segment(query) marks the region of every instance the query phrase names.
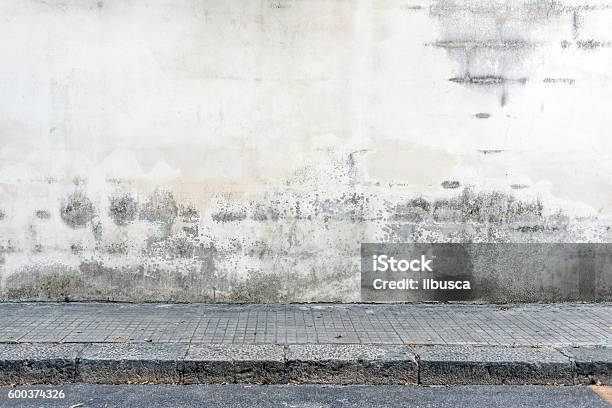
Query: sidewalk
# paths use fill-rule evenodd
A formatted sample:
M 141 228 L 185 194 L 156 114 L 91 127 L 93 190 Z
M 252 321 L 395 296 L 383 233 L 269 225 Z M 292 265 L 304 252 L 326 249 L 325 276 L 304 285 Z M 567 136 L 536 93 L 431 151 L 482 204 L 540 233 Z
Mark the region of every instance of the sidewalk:
M 91 303 L 40 304 L 0 304 L 0 383 L 76 382 L 109 383 L 144 382 L 167 383 L 282 383 L 293 382 L 316 383 L 524 384 L 565 384 L 610 382 L 612 367 L 612 304 L 504 305 L 305 305 L 103 304 Z

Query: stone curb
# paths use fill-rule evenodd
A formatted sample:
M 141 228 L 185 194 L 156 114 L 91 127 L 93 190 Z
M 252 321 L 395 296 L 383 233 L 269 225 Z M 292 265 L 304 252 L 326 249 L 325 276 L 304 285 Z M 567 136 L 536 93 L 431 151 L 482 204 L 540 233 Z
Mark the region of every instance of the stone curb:
M 600 382 L 608 385 L 612 384 L 612 347 L 566 347 L 558 350 L 569 358 L 573 365 L 575 375 L 576 383 L 581 384 L 596 384 Z
M 280 345 L 269 344 L 251 345 L 119 343 L 61 344 L 45 343 L 0 344 L 0 385 L 41 383 L 56 384 L 75 382 L 106 384 L 137 383 L 182 383 L 187 384 L 206 383 L 283 384 L 290 383 L 337 384 L 412 384 L 435 385 L 485 384 L 567 385 L 601 383 L 610 384 L 612 379 L 612 348 L 549 348 L 474 346 L 425 346 L 332 344 Z
M 175 383 L 179 382 L 184 357 L 188 349 L 188 344 L 154 344 L 123 343 L 119 344 L 105 343 L 89 344 L 83 349 L 77 363 L 78 371 L 77 381 L 81 382 L 103 384 L 130 383 L 142 383 L 146 382 L 159 383 Z
M 552 348 L 507 347 L 469 346 L 433 346 L 429 347 L 420 347 L 414 351 L 419 355 L 420 383 L 426 385 L 449 384 L 506 384 L 521 385 L 525 384 L 534 385 L 572 385 L 574 381 L 571 360 L 566 356 Z
M 302 383 L 331 384 L 418 384 L 418 367 L 415 354 L 411 352 L 409 348 L 402 346 L 350 345 L 292 345 L 287 347 L 286 364 L 290 381 Z
M 60 345 L 44 343 L 36 343 L 32 344 L 0 344 L 0 384 L 6 385 L 11 384 L 44 383 L 54 384 L 74 382 L 77 377 L 77 364 L 79 356 L 85 346 L 81 344 L 66 344 Z
M 201 383 L 254 383 L 277 384 L 287 383 L 285 364 L 285 351 L 283 346 L 270 344 L 252 345 L 220 345 L 198 344 L 191 345 L 185 359 L 184 365 L 183 382 L 188 384 Z

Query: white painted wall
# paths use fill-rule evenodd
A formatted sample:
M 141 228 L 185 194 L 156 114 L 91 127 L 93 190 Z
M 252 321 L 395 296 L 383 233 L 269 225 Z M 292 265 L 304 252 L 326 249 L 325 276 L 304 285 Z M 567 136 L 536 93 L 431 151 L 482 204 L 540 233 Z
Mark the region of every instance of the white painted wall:
M 612 112 L 609 101 L 612 96 L 612 3 L 577 0 L 553 1 L 251 0 L 122 0 L 1 0 L 0 5 L 0 206 L 0 289 L 5 299 L 234 300 L 275 301 L 359 301 L 359 243 L 366 241 L 610 241 L 608 221 L 612 212 Z M 466 187 L 473 196 L 483 195 L 476 205 L 507 208 L 507 196 L 529 203 L 540 200 L 544 211 L 537 218 L 510 217 L 499 223 L 462 216 L 457 221 L 435 216 L 436 200 L 460 196 Z M 110 198 L 127 194 L 143 207 L 154 190 L 171 192 L 178 210 L 170 225 L 146 217 L 141 210 L 127 225 L 117 225 L 109 212 Z M 96 210 L 83 226 L 68 226 L 59 213 L 68 196 L 79 190 Z M 432 205 L 418 217 L 397 215 L 398 207 L 420 196 Z M 561 223 L 563 228 L 531 234 L 519 232 L 524 222 L 541 225 Z M 184 215 L 187 205 L 198 212 L 197 220 Z M 493 191 L 504 194 L 501 205 L 488 195 Z M 444 181 L 460 183 L 458 189 L 443 188 Z M 36 211 L 49 211 L 50 219 L 36 217 Z M 608 285 L 601 296 L 611 296 Z

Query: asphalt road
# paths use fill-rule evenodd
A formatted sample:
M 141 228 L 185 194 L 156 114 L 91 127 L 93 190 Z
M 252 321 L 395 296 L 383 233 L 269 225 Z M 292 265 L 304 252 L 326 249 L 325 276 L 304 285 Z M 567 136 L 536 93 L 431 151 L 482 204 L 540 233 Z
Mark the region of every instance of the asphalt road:
M 612 406 L 589 387 L 496 386 L 421 387 L 407 386 L 329 386 L 305 385 L 259 386 L 225 385 L 107 385 L 74 384 L 61 386 L 1 387 L 0 407 L 71 407 L 75 408 L 96 407 L 215 407 L 221 408 L 294 407 L 312 408 L 325 407 L 361 407 L 365 408 L 382 407 L 471 407 L 511 407 L 592 408 Z M 9 399 L 7 393 L 12 390 L 63 390 L 64 399 L 23 399 Z M 600 393 L 610 392 L 610 388 L 598 387 Z

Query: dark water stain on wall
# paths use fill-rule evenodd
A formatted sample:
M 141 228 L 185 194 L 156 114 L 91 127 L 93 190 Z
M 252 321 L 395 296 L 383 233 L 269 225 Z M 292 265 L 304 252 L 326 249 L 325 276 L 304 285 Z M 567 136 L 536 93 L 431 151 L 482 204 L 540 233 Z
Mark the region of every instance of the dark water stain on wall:
M 49 211 L 45 210 L 37 210 L 35 211 L 35 215 L 38 219 L 45 220 L 49 219 L 51 218 L 51 214 Z
M 570 221 L 559 218 L 558 223 L 543 214 L 543 205 L 537 200 L 523 200 L 504 192 L 478 191 L 473 188 L 465 188 L 444 199 L 433 199 L 401 193 L 381 199 L 372 195 L 347 191 L 334 193 L 289 191 L 224 201 L 218 206 L 227 210 L 245 209 L 247 216 L 231 225 L 219 225 L 211 219 L 201 220 L 196 208 L 177 203 L 166 194 L 148 198 L 150 206 L 164 211 L 148 211 L 149 221 L 164 226 L 171 222 L 204 222 L 205 228 L 230 228 L 237 233 L 221 240 L 213 235 L 204 244 L 199 236 L 189 234 L 183 229 L 174 229 L 166 235 L 146 242 L 116 241 L 98 241 L 94 250 L 75 242 L 70 250 L 81 264 L 77 267 L 48 263 L 16 271 L 3 287 L 1 295 L 12 300 L 87 300 L 261 302 L 318 301 L 354 301 L 359 289 L 355 279 L 360 273 L 351 258 L 361 242 L 373 236 L 361 232 L 367 228 L 375 232 L 377 242 L 433 242 L 466 242 L 511 242 L 522 237 L 544 241 L 551 237 L 562 239 L 569 237 L 567 225 Z M 269 215 L 271 207 L 283 215 L 277 222 L 265 217 L 265 229 L 253 222 L 256 208 Z M 477 299 L 493 299 L 485 292 L 487 281 L 483 277 Z M 522 299 L 533 299 L 516 288 Z M 509 295 L 491 291 L 498 297 Z
M 15 300 L 27 299 L 28 300 L 46 300 L 65 301 L 72 300 L 74 295 L 80 293 L 86 285 L 85 281 L 79 276 L 75 276 L 71 273 L 70 268 L 59 264 L 52 264 L 44 268 L 38 268 L 28 267 L 18 272 L 7 277 L 4 291 L 7 298 Z
M 528 224 L 524 225 L 517 225 L 516 230 L 522 233 L 535 234 L 545 232 L 552 232 L 559 231 L 559 226 L 555 225 L 541 224 Z
M 459 222 L 500 223 L 538 219 L 542 217 L 543 205 L 537 200 L 530 202 L 526 202 L 518 199 L 511 195 L 500 192 L 475 192 L 470 188 L 465 188 L 459 196 L 448 199 L 444 199 L 436 200 L 433 205 L 433 217 L 435 221 L 442 222 Z
M 233 211 L 229 210 L 224 210 L 213 213 L 211 216 L 214 222 L 225 223 L 240 221 L 244 220 L 247 216 L 246 211 L 242 210 Z
M 164 236 L 168 236 L 178 214 L 178 207 L 173 194 L 169 191 L 161 189 L 157 189 L 151 193 L 147 201 L 142 206 L 140 212 L 140 219 L 147 220 L 162 226 L 164 234 Z
M 91 200 L 81 191 L 76 191 L 64 199 L 64 200 L 60 208 L 60 215 L 63 221 L 69 226 L 73 228 L 81 228 L 87 225 L 95 216 L 95 209 Z
M 581 40 L 576 42 L 576 45 L 578 49 L 583 50 L 594 50 L 600 48 L 608 48 L 612 46 L 612 42 L 608 41 L 588 40 Z
M 441 183 L 441 186 L 446 189 L 456 189 L 460 187 L 460 182 L 455 180 L 446 180 Z
M 122 226 L 126 225 L 136 219 L 138 214 L 138 204 L 135 198 L 128 193 L 119 196 L 111 197 L 110 202 L 109 215 L 117 225 Z
M 183 224 L 183 232 L 187 235 L 193 237 L 197 237 L 199 230 L 200 215 L 196 208 L 190 205 L 179 205 L 179 216 Z
M 152 242 L 145 250 L 144 255 L 151 257 L 157 257 L 164 260 L 183 259 L 189 259 L 195 262 L 210 258 L 216 254 L 216 248 L 212 245 L 205 245 L 201 243 L 196 239 L 184 233 L 178 233 L 160 241 Z
M 23 268 L 7 277 L 0 296 L 11 300 L 68 301 L 92 300 L 105 301 L 138 301 L 187 302 L 195 300 L 214 302 L 214 287 L 222 287 L 228 284 L 211 269 L 213 262 L 209 258 L 199 263 L 187 264 L 180 271 L 159 269 L 153 265 L 127 266 L 110 266 L 95 260 L 84 261 L 77 267 L 51 263 Z
M 109 216 L 118 225 L 125 225 L 136 219 L 141 221 L 123 229 L 111 228 L 116 234 L 100 234 L 104 219 L 97 218 L 95 209 L 79 194 L 69 195 L 65 212 L 77 219 L 76 225 L 86 224 L 94 232 L 95 242 L 88 235 L 66 231 L 72 234 L 59 249 L 44 243 L 32 264 L 7 274 L 0 289 L 0 297 L 12 300 L 86 300 L 258 302 L 323 301 L 358 301 L 359 281 L 358 251 L 360 242 L 514 242 L 577 239 L 570 218 L 545 216 L 543 205 L 536 199 L 520 199 L 505 191 L 480 191 L 473 187 L 464 188 L 457 180 L 447 180 L 449 190 L 434 189 L 441 195 L 427 196 L 415 195 L 413 186 L 369 184 L 370 189 L 364 192 L 365 184 L 352 184 L 356 179 L 347 178 L 334 189 L 317 190 L 315 182 L 305 185 L 277 185 L 260 193 L 218 194 L 201 215 L 194 205 L 178 202 L 168 190 L 156 189 L 140 205 L 132 195 L 120 193 L 101 205 L 108 206 Z M 33 255 L 32 245 L 15 251 Z M 0 252 L 3 258 L 13 255 Z M 525 296 L 513 300 L 532 299 Z
M 190 205 L 179 205 L 179 215 L 182 219 L 183 222 L 197 222 L 199 219 L 199 214 L 196 208 Z
M 335 198 L 328 198 L 321 200 L 317 198 L 309 202 L 310 206 L 313 210 L 312 216 L 317 217 L 322 216 L 324 220 L 344 220 L 354 222 L 363 222 L 367 220 L 367 207 L 370 199 L 366 194 L 360 193 L 346 192 Z
M 109 254 L 119 255 L 123 254 L 127 254 L 129 249 L 128 244 L 127 242 L 113 242 L 105 246 L 105 252 Z
M 529 79 L 529 72 L 525 70 L 524 65 L 541 44 L 531 38 L 531 34 L 545 28 L 564 15 L 569 15 L 570 11 L 554 0 L 499 1 L 487 0 L 480 1 L 472 0 L 464 1 L 440 0 L 434 1 L 430 9 L 430 16 L 439 22 L 440 38 L 430 45 L 444 50 L 460 67 L 456 75 L 448 79 L 463 86 L 477 88 L 496 93 L 503 107 L 507 102 L 509 90 L 526 84 Z
M 102 223 L 99 218 L 95 218 L 97 219 L 94 219 L 91 225 L 91 230 L 94 237 L 96 241 L 100 242 L 102 239 L 103 227 Z
M 396 204 L 391 210 L 393 221 L 416 222 L 420 222 L 427 218 L 431 208 L 431 203 L 421 197 L 409 200 L 405 203 Z
M 323 288 L 331 284 L 340 283 L 345 283 L 359 271 L 345 265 L 337 264 L 327 268 L 325 275 L 314 272 L 306 275 L 286 274 L 275 272 L 252 270 L 245 279 L 231 283 L 229 292 L 226 296 L 234 302 L 243 303 L 284 303 L 291 302 L 295 299 L 307 299 L 307 292 L 317 288 Z M 359 288 L 359 283 L 355 280 L 355 287 L 344 284 L 335 285 L 335 290 L 330 292 L 328 302 L 340 302 L 344 300 Z
M 251 219 L 258 221 L 278 221 L 280 217 L 280 211 L 277 206 L 279 205 L 278 201 L 273 200 L 269 200 L 267 205 L 262 203 L 253 201 L 250 203 L 251 211 Z

